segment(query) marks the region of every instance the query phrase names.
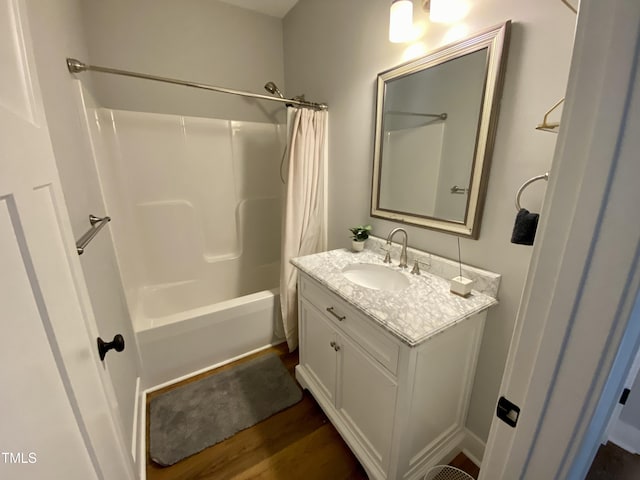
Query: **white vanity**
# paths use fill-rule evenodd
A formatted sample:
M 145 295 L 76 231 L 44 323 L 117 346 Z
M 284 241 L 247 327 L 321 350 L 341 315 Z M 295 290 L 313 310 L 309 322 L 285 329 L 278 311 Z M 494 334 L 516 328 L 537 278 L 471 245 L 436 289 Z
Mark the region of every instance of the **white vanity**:
M 398 253 L 394 254 L 393 266 L 384 265 L 378 249 L 382 242 L 372 237 L 368 243 L 376 249 L 355 253 L 342 249 L 297 258 L 291 261 L 300 270 L 298 283 L 300 332 L 300 363 L 296 368 L 296 377 L 303 387 L 309 390 L 359 459 L 371 479 L 418 479 L 426 469 L 450 455 L 464 439 L 464 425 L 487 308 L 495 304 L 500 275 L 464 266 L 465 275 L 475 280 L 476 288 L 467 299 L 450 293 L 448 279 L 458 274 L 458 264 L 445 259 L 409 249 L 410 266 L 416 256 L 427 262 L 419 276 L 397 268 Z M 400 283 L 383 284 L 383 289 L 367 288 L 348 279 L 346 273 L 359 272 L 362 264 L 367 269 L 389 268 L 405 277 Z

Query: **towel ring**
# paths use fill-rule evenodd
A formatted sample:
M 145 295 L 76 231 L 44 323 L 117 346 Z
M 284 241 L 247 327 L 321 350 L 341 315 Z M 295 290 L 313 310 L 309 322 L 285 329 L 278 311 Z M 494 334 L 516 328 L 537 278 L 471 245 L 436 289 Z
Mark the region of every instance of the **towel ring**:
M 523 191 L 527 186 L 534 182 L 539 180 L 543 180 L 548 181 L 549 175 L 549 171 L 544 174 L 533 177 L 522 184 L 522 186 L 518 189 L 515 200 L 515 206 L 517 211 L 521 210 L 520 202 L 520 198 Z

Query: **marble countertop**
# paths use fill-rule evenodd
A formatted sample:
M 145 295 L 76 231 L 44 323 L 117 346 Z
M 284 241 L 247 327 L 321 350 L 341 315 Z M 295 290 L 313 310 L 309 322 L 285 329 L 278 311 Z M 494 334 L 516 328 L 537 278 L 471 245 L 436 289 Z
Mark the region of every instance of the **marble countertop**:
M 410 268 L 405 270 L 399 268 L 395 257 L 392 266 L 384 264 L 382 254 L 368 249 L 357 253 L 344 249 L 339 249 L 291 259 L 291 263 L 300 270 L 319 282 L 364 313 L 409 346 L 415 346 L 455 324 L 496 304 L 497 300 L 493 297 L 475 290 L 466 299 L 449 292 L 449 280 L 426 272 L 416 275 L 410 274 Z M 383 265 L 403 273 L 409 280 L 409 286 L 404 289 L 396 291 L 376 290 L 360 286 L 347 279 L 341 272 L 344 267 L 354 263 L 367 263 Z

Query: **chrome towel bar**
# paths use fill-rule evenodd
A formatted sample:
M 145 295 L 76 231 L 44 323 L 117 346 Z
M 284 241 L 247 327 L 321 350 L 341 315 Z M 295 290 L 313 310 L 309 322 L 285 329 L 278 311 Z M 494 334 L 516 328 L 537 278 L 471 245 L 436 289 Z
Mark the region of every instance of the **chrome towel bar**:
M 88 245 L 97 234 L 111 219 L 109 216 L 102 217 L 98 217 L 94 215 L 89 215 L 89 220 L 91 227 L 81 237 L 77 240 L 76 245 L 78 255 L 82 255 L 86 246 Z
M 532 183 L 539 180 L 543 180 L 548 181 L 549 176 L 549 172 L 544 173 L 546 174 L 539 175 L 531 178 L 522 184 L 520 188 L 518 189 L 515 200 L 515 206 L 517 211 L 521 211 L 520 198 L 522 193 L 525 188 Z

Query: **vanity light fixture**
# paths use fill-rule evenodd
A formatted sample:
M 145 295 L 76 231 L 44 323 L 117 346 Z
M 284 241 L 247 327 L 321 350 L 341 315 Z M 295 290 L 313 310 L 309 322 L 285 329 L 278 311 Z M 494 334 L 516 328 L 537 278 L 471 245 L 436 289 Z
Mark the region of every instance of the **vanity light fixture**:
M 422 0 L 424 10 L 429 11 L 429 18 L 432 23 L 453 23 L 462 19 L 466 16 L 470 9 L 469 0 Z
M 411 40 L 413 29 L 413 2 L 410 0 L 393 0 L 390 9 L 389 38 L 390 42 L 395 43 L 403 43 Z

